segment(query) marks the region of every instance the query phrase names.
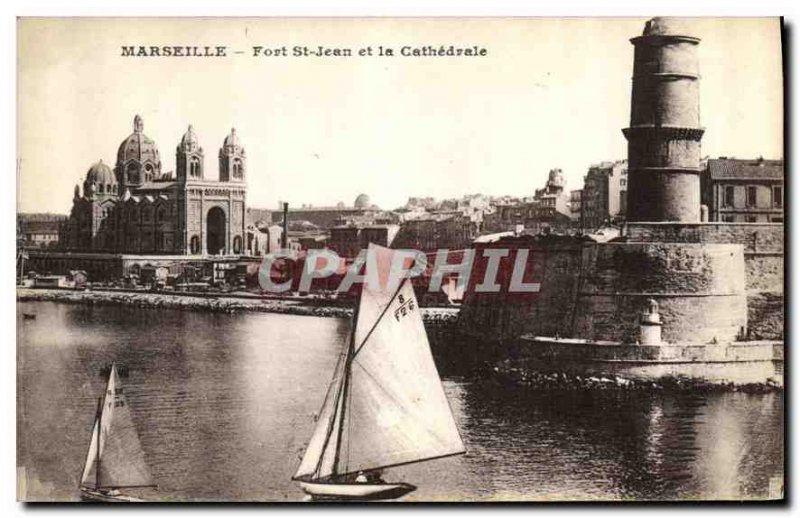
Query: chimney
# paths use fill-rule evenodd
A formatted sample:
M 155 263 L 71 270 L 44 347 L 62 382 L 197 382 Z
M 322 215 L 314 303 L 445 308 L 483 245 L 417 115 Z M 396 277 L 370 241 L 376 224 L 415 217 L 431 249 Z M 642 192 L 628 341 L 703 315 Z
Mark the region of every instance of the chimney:
M 281 238 L 281 248 L 286 250 L 288 241 L 288 209 L 289 205 L 286 201 L 283 204 L 283 228 Z

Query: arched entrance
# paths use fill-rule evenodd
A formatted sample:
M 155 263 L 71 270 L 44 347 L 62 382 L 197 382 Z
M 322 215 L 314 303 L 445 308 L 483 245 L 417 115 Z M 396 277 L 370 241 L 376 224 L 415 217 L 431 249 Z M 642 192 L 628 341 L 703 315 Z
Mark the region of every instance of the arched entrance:
M 209 210 L 207 217 L 206 226 L 207 233 L 206 236 L 206 249 L 208 254 L 214 255 L 225 253 L 226 230 L 226 217 L 224 211 L 218 207 L 214 207 Z

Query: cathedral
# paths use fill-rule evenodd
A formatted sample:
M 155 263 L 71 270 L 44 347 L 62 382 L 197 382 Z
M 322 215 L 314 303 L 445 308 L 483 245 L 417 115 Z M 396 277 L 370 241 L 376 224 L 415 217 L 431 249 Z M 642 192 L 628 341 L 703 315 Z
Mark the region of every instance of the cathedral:
M 246 153 L 234 128 L 225 139 L 218 153 L 219 181 L 208 179 L 203 149 L 191 124 L 176 147 L 176 172 L 163 172 L 159 149 L 155 142 L 144 134 L 143 120 L 138 114 L 134 119 L 132 133 L 120 143 L 113 169 L 101 160 L 89 168 L 82 186 L 76 185 L 71 213 L 61 230 L 60 240 L 64 248 L 71 251 L 150 255 L 154 254 L 200 256 L 205 255 L 259 255 L 258 238 L 246 224 Z

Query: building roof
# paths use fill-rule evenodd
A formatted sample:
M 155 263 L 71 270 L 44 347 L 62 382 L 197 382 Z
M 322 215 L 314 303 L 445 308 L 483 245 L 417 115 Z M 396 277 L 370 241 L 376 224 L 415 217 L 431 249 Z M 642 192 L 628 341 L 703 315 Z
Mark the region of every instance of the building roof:
M 193 129 L 193 126 L 190 124 L 181 139 L 180 147 L 188 151 L 193 151 L 199 148 L 199 145 L 197 136 Z
M 751 160 L 719 158 L 721 159 L 709 159 L 707 167 L 711 178 L 716 179 L 749 180 L 778 179 L 782 180 L 784 176 L 783 160 L 771 160 L 759 159 Z
M 97 163 L 93 164 L 87 172 L 86 178 L 85 180 L 86 184 L 117 184 L 116 178 L 112 171 L 101 159 Z
M 33 220 L 31 221 L 25 221 L 22 226 L 25 233 L 58 233 L 59 228 L 63 220 Z
M 665 17 L 654 17 L 646 23 L 643 33 L 644 36 L 670 36 L 674 35 L 689 36 L 690 32 L 686 25 L 685 21 L 679 18 Z
M 231 152 L 244 151 L 241 145 L 240 139 L 237 133 L 235 128 L 232 128 L 229 134 L 225 138 L 223 142 L 223 147 L 221 151 Z
M 154 141 L 143 134 L 143 122 L 140 116 L 136 115 L 134 119 L 134 132 L 127 137 L 120 145 L 118 149 L 117 158 L 117 163 L 124 163 L 132 159 L 142 162 L 149 160 L 157 164 L 160 163 L 160 157 L 158 149 Z

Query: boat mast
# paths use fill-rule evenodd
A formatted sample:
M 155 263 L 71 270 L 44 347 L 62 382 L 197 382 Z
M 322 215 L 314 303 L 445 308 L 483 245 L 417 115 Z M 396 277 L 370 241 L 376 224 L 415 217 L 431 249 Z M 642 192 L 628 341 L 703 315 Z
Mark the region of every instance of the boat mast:
M 342 401 L 337 434 L 336 448 L 333 467 L 334 475 L 338 472 L 341 451 L 347 400 L 349 395 L 349 388 L 351 373 L 351 362 L 353 357 L 356 329 L 354 327 L 348 347 L 344 375 L 343 385 L 341 397 L 343 398 Z M 354 320 L 357 324 L 358 311 L 356 307 Z
M 104 394 L 102 398 L 102 404 L 99 413 L 97 447 L 97 452 L 96 483 L 95 488 L 100 488 L 100 464 L 101 466 L 100 448 L 103 426 L 103 416 L 106 400 L 108 396 L 109 388 L 111 379 L 112 379 L 115 367 L 113 362 L 106 385 Z
M 317 463 L 315 473 L 319 473 L 327 449 L 331 439 L 335 433 L 334 426 L 337 416 L 340 416 L 340 425 L 337 431 L 337 444 L 332 471 L 332 475 L 336 475 L 336 464 L 338 463 L 339 449 L 338 443 L 341 438 L 342 427 L 341 424 L 344 418 L 343 407 L 341 411 L 337 411 L 341 398 L 346 396 L 346 386 L 348 383 L 351 354 L 355 338 L 359 307 L 360 303 L 356 303 L 352 319 L 351 334 L 344 360 L 342 368 L 342 378 L 337 389 L 336 397 L 333 402 L 334 411 L 331 416 L 325 442 L 321 449 L 321 453 Z M 358 297 L 360 301 L 360 291 Z M 341 405 L 344 406 L 344 401 Z

